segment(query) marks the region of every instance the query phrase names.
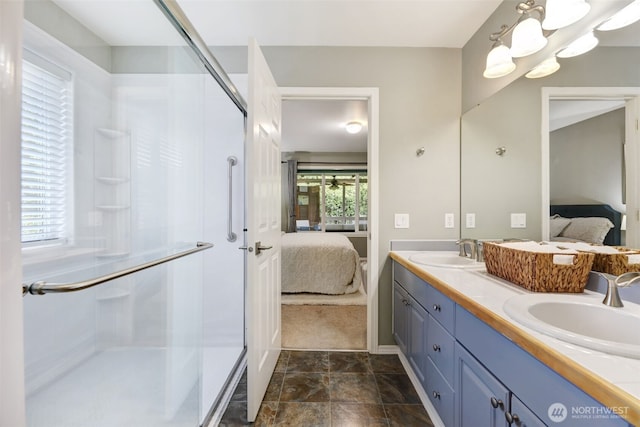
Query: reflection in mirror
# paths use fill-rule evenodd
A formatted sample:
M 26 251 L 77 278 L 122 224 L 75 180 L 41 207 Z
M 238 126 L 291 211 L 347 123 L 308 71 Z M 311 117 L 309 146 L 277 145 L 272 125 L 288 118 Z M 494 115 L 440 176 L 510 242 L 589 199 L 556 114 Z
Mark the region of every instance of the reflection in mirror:
M 595 88 L 590 95 L 588 88 L 618 87 L 616 99 L 628 99 L 639 94 L 640 75 L 637 71 L 640 60 L 640 49 L 637 45 L 640 38 L 640 23 L 616 33 L 598 34 L 602 45 L 585 55 L 561 60 L 561 69 L 553 75 L 540 79 L 520 78 L 464 114 L 461 119 L 461 237 L 482 239 L 505 238 L 524 238 L 540 240 L 549 238 L 550 172 L 549 132 L 542 129 L 543 120 L 548 126 L 549 98 L 553 93 L 554 98 L 600 98 L 611 95 Z M 580 202 L 610 204 L 620 212 L 633 212 L 629 193 L 638 182 L 636 162 L 631 162 L 635 145 L 629 144 L 629 137 L 625 135 L 628 144 L 624 153 L 627 165 L 623 168 L 619 159 L 612 173 L 603 161 L 573 170 L 582 162 L 585 155 L 583 147 L 561 155 L 563 160 L 556 159 L 554 175 L 566 181 L 568 176 L 578 184 L 607 171 L 609 189 L 606 198 L 599 193 L 568 194 L 568 188 L 554 188 L 553 203 Z M 626 238 L 625 244 L 638 246 L 640 242 L 631 231 L 638 228 L 636 216 L 628 215 L 627 230 L 621 233 L 621 238 Z M 512 228 L 511 218 L 514 213 L 526 213 L 525 228 Z M 466 227 L 465 218 L 466 213 L 475 213 L 476 223 L 474 228 Z M 608 158 L 616 152 L 621 156 L 622 142 L 618 139 L 614 149 L 605 151 Z M 570 133 L 568 129 L 557 129 L 553 139 L 562 139 Z M 628 107 L 610 115 L 616 116 L 634 114 Z M 580 88 L 585 90 L 571 94 L 570 88 Z M 495 151 L 502 147 L 506 150 L 501 156 Z M 627 117 L 623 119 L 627 123 L 636 119 Z M 545 101 L 543 88 L 548 88 Z
M 542 219 L 549 221 L 548 227 L 542 227 L 546 232 L 542 237 L 554 240 L 577 240 L 600 244 L 636 246 L 637 220 L 627 220 L 627 212 L 634 212 L 638 207 L 636 173 L 638 169 L 636 123 L 639 88 L 593 88 L 548 88 L 543 91 L 543 101 L 548 107 L 542 121 L 543 136 L 542 140 L 543 150 L 549 152 L 548 167 L 543 157 L 543 171 L 548 170 L 549 193 L 543 193 L 543 205 L 550 205 L 549 217 Z

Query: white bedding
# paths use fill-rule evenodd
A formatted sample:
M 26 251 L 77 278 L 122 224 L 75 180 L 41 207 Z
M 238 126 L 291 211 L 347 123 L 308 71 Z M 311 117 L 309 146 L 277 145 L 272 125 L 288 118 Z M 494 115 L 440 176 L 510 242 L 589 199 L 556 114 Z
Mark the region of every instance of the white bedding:
M 282 293 L 299 293 L 303 292 L 329 294 L 344 294 L 357 292 L 361 284 L 361 274 L 359 266 L 359 255 L 348 238 L 340 234 L 317 232 L 307 233 L 287 233 L 282 236 Z

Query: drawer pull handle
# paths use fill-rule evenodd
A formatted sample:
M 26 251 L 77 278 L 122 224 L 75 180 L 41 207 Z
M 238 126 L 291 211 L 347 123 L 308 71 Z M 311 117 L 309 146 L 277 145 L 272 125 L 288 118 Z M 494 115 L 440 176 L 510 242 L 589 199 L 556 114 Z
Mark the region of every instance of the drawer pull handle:
M 435 344 L 433 346 L 433 350 L 437 352 L 440 352 L 441 351 L 441 347 L 439 345 Z
M 514 422 L 516 425 L 520 425 L 520 420 L 518 415 L 516 414 L 511 414 L 510 412 L 506 412 L 505 415 L 505 417 L 509 425 L 513 424 Z
M 440 393 L 436 391 L 433 391 L 432 394 L 435 399 L 440 399 Z
M 502 401 L 494 397 L 491 397 L 490 402 L 492 407 L 496 409 L 498 408 L 503 409 L 504 409 L 504 405 Z
M 434 304 L 433 306 L 433 310 L 438 312 L 441 311 L 441 306 L 438 304 Z

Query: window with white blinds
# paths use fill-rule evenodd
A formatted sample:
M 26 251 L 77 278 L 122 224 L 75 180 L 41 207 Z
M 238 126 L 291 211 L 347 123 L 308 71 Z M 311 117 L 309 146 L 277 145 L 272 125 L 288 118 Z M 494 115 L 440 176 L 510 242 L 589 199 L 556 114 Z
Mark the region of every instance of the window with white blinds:
M 33 62 L 23 60 L 21 173 L 22 243 L 47 242 L 67 239 L 68 196 L 69 162 L 68 155 L 72 142 L 72 115 L 71 74 L 37 57 Z

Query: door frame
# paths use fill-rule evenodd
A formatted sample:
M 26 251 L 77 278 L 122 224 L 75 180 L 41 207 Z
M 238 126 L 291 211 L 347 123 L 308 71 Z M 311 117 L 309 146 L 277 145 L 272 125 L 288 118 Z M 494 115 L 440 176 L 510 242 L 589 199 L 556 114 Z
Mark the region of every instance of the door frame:
M 367 237 L 367 348 L 369 353 L 378 353 L 378 286 L 379 254 L 379 120 L 379 89 L 375 87 L 280 87 L 280 92 L 283 100 L 366 100 L 368 104 L 367 172 L 369 184 L 369 211 Z

